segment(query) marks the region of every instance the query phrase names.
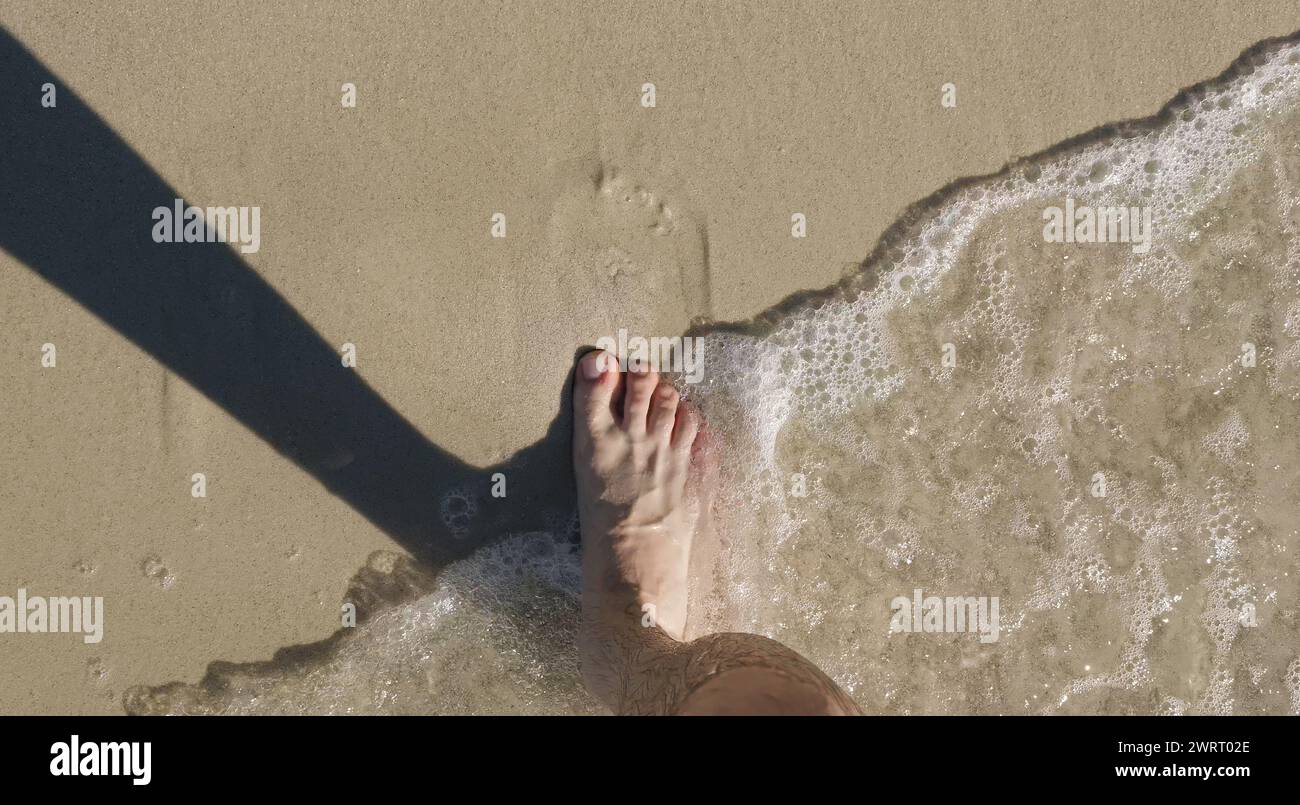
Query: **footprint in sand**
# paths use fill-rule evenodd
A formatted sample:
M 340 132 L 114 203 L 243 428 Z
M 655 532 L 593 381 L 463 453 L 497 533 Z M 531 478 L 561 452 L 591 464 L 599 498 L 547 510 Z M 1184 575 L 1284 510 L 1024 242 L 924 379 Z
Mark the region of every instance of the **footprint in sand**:
M 590 343 L 602 335 L 614 335 L 621 327 L 637 335 L 677 335 L 710 313 L 706 231 L 704 225 L 677 204 L 668 201 L 632 177 L 602 163 L 569 174 L 555 200 L 549 224 L 549 250 L 557 268 L 558 280 L 570 301 L 571 323 L 580 328 L 578 335 Z

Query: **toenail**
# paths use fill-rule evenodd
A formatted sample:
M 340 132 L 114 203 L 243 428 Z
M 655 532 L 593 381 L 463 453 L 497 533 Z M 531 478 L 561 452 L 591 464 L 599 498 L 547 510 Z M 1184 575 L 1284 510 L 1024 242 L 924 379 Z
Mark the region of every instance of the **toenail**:
M 672 387 L 666 386 L 661 388 L 659 392 L 659 396 L 663 399 L 668 399 L 672 396 L 674 391 Z
M 594 380 L 600 377 L 604 373 L 606 361 L 602 360 L 600 355 L 597 354 L 582 361 L 584 376 L 589 380 Z

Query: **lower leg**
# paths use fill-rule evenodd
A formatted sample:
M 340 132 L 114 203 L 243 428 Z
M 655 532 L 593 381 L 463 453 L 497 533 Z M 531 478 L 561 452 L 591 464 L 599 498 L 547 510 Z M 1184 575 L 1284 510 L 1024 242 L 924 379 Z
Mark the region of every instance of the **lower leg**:
M 631 613 L 623 626 L 584 628 L 583 668 L 588 687 L 618 714 L 703 715 L 858 715 L 861 710 L 834 682 L 804 657 L 775 641 L 753 634 L 729 633 L 708 635 L 687 643 L 678 642 L 657 628 L 642 628 Z

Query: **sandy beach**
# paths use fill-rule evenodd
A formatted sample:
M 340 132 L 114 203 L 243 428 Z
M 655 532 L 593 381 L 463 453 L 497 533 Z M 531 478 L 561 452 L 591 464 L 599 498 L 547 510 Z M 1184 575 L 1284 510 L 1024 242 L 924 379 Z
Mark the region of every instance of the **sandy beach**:
M 169 185 L 193 203 L 261 207 L 260 248 L 240 256 L 335 350 L 355 346 L 355 372 L 413 428 L 468 467 L 491 467 L 529 448 L 531 471 L 512 479 L 512 518 L 541 526 L 572 508 L 562 391 L 576 349 L 621 325 L 672 335 L 698 319 L 744 321 L 798 291 L 831 285 L 859 264 L 906 207 L 963 177 L 978 176 L 1106 123 L 1152 115 L 1183 88 L 1217 75 L 1250 45 L 1300 29 L 1300 14 L 1277 3 L 1106 2 L 1073 7 L 1023 3 L 709 3 L 682 13 L 672 2 L 481 5 L 466 3 L 112 3 L 97 7 L 17 1 L 0 9 L 0 25 L 56 75 Z M 126 688 L 200 679 L 212 661 L 248 663 L 334 634 L 349 580 L 374 552 L 411 550 L 178 375 L 9 253 L 0 253 L 0 325 L 0 592 L 104 597 L 104 639 L 92 645 L 68 635 L 0 635 L 0 713 L 121 713 Z M 807 238 L 790 238 L 791 214 L 806 215 Z M 57 345 L 57 368 L 42 367 L 42 344 Z M 345 84 L 355 85 L 355 108 L 341 104 Z M 946 83 L 955 85 L 956 106 L 940 103 Z M 495 214 L 504 214 L 505 237 L 492 237 Z M 194 473 L 204 475 L 205 497 L 193 496 Z

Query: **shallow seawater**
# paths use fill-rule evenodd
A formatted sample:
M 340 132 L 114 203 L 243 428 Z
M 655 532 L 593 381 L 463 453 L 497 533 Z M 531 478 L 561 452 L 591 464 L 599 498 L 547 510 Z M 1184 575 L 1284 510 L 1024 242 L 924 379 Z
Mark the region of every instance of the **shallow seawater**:
M 769 635 L 804 653 L 840 682 L 869 713 L 1300 713 L 1300 101 L 1300 45 L 1285 42 L 1257 49 L 1222 80 L 1191 92 L 1155 123 L 1127 126 L 956 187 L 894 232 L 858 277 L 746 329 L 706 332 L 706 379 L 690 389 L 719 439 L 724 474 L 716 515 L 723 560 L 698 572 L 714 579 L 718 593 L 695 600 L 692 631 L 743 630 Z M 572 640 L 577 613 L 577 558 L 565 529 L 512 536 L 443 572 L 434 592 L 382 610 L 317 662 L 219 669 L 204 685 L 132 690 L 126 708 L 141 712 L 600 712 L 578 681 Z M 1052 242 L 1045 237 L 1044 210 L 1067 206 L 1134 209 L 1150 215 L 1150 242 Z M 950 610 L 900 631 L 895 599 L 952 598 L 997 600 L 997 632 L 955 628 Z

